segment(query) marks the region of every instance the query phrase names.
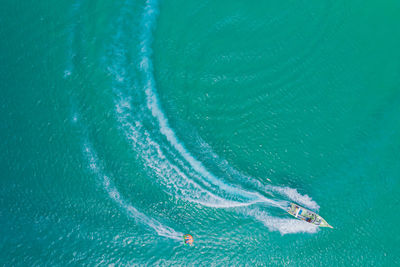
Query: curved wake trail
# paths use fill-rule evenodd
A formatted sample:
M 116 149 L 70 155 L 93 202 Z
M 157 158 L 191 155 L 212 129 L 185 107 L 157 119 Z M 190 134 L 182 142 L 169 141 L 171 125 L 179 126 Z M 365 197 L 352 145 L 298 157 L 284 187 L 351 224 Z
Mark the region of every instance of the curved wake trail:
M 147 0 L 143 15 L 140 23 L 141 27 L 139 51 L 140 60 L 139 70 L 144 86 L 137 85 L 138 81 L 134 81 L 130 76 L 128 54 L 121 37 L 125 34 L 120 25 L 115 36 L 111 50 L 111 65 L 106 68 L 113 77 L 113 91 L 115 95 L 115 114 L 121 129 L 140 158 L 158 179 L 161 184 L 166 188 L 168 193 L 182 199 L 212 207 L 242 207 L 237 210 L 243 214 L 254 218 L 260 221 L 271 230 L 277 230 L 283 234 L 295 232 L 313 232 L 317 230 L 294 219 L 281 219 L 270 215 L 265 211 L 255 208 L 243 207 L 258 203 L 285 209 L 289 202 L 284 200 L 275 200 L 267 198 L 257 192 L 245 190 L 238 186 L 230 185 L 213 174 L 204 166 L 202 162 L 195 158 L 178 139 L 175 132 L 170 126 L 167 118 L 162 109 L 158 99 L 153 72 L 153 65 L 151 60 L 152 52 L 151 46 L 152 40 L 152 33 L 158 13 L 158 2 L 154 0 Z M 277 187 L 263 184 L 257 180 L 243 175 L 229 166 L 230 174 L 240 174 L 240 178 L 257 184 L 257 188 L 271 192 L 275 192 L 309 206 L 318 207 L 309 197 L 300 195 L 296 189 Z M 168 146 L 162 145 L 155 140 L 145 125 L 149 123 L 157 127 L 168 143 L 187 164 L 183 162 L 178 158 L 168 159 L 168 154 L 175 155 Z M 132 89 L 144 89 L 147 109 L 155 121 L 147 121 L 146 112 L 139 103 L 134 109 L 131 103 L 139 100 L 132 99 Z M 128 11 L 124 9 L 117 22 L 122 25 L 123 18 Z M 211 185 L 219 188 L 218 194 L 210 192 Z M 194 181 L 191 177 L 199 178 L 201 184 Z M 134 95 L 140 99 L 140 93 L 134 91 Z M 179 165 L 172 163 L 176 161 Z
M 145 91 L 147 99 L 147 106 L 154 118 L 158 121 L 160 132 L 165 136 L 168 141 L 190 165 L 193 169 L 209 182 L 217 186 L 224 191 L 231 194 L 245 198 L 251 201 L 263 201 L 273 203 L 272 201 L 255 192 L 250 192 L 240 188 L 232 186 L 223 182 L 205 168 L 203 164 L 192 155 L 178 139 L 174 131 L 169 125 L 168 120 L 163 112 L 158 100 L 157 94 L 155 90 L 155 81 L 153 73 L 153 65 L 151 60 L 152 52 L 151 46 L 152 40 L 152 33 L 156 20 L 158 12 L 158 1 L 152 0 L 147 0 L 146 5 L 142 19 L 141 26 L 142 32 L 140 36 L 140 55 L 141 59 L 140 63 L 140 67 L 142 71 L 146 82 L 145 87 Z
M 203 164 L 192 155 L 178 139 L 174 131 L 169 125 L 168 120 L 162 110 L 155 87 L 155 81 L 153 73 L 153 67 L 151 59 L 152 53 L 151 45 L 152 41 L 152 33 L 158 13 L 158 1 L 154 0 L 147 0 L 141 25 L 143 30 L 141 36 L 140 46 L 141 56 L 140 68 L 144 74 L 146 83 L 145 86 L 145 91 L 147 99 L 147 107 L 158 122 L 160 131 L 166 138 L 169 142 L 192 167 L 197 172 L 211 183 L 218 186 L 224 191 L 245 197 L 251 200 L 256 200 L 268 202 L 272 204 L 278 204 L 275 206 L 282 207 L 277 203 L 275 203 L 271 200 L 262 196 L 255 192 L 251 192 L 226 184 L 206 169 Z M 255 179 L 241 174 L 228 165 L 231 171 L 248 181 L 256 182 L 260 189 L 265 189 L 285 195 L 292 200 L 317 210 L 320 207 L 309 197 L 300 195 L 297 190 L 287 187 L 280 187 L 268 185 L 263 185 Z
M 184 234 L 176 231 L 170 227 L 164 225 L 158 221 L 154 219 L 147 216 L 138 210 L 128 202 L 126 201 L 112 182 L 110 178 L 106 175 L 103 172 L 96 154 L 91 146 L 88 142 L 85 142 L 83 146 L 83 152 L 89 162 L 89 166 L 95 175 L 96 174 L 103 188 L 111 199 L 130 217 L 134 219 L 138 222 L 154 230 L 158 235 L 177 240 L 181 240 Z
M 112 84 L 114 93 L 115 113 L 120 128 L 134 149 L 140 154 L 140 158 L 144 163 L 156 176 L 161 184 L 167 189 L 167 193 L 171 194 L 178 198 L 182 198 L 189 201 L 212 207 L 236 207 L 254 204 L 254 201 L 245 203 L 232 200 L 228 200 L 214 194 L 205 189 L 199 184 L 189 178 L 187 174 L 169 160 L 164 151 L 169 149 L 161 146 L 152 137 L 142 122 L 142 117 L 143 110 L 134 110 L 131 104 L 133 98 L 125 92 L 127 87 L 128 89 L 136 87 L 128 74 L 129 72 L 126 66 L 129 66 L 127 56 L 128 51 L 124 47 L 122 37 L 124 32 L 121 30 L 123 23 L 122 18 L 130 13 L 125 6 L 120 17 L 117 21 L 118 25 L 113 44 L 111 48 L 111 65 L 106 68 L 113 78 Z
M 171 193 L 177 197 L 207 206 L 214 207 L 235 207 L 253 204 L 255 202 L 243 203 L 224 199 L 206 190 L 201 186 L 189 178 L 185 173 L 181 171 L 179 167 L 169 161 L 163 152 L 159 144 L 154 141 L 146 130 L 142 129 L 140 122 L 130 123 L 128 119 L 130 115 L 117 103 L 118 122 L 119 121 L 127 139 L 131 142 L 133 148 L 141 153 L 141 158 L 147 167 L 151 169 L 157 176 L 160 182 L 167 188 L 169 193 Z

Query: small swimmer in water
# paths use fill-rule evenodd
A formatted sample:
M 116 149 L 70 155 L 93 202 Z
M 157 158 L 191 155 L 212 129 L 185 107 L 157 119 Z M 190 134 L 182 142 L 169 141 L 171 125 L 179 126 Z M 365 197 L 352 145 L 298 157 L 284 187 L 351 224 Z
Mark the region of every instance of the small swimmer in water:
M 184 238 L 184 243 L 187 245 L 192 245 L 194 240 L 192 236 L 190 234 L 186 234 L 182 237 Z

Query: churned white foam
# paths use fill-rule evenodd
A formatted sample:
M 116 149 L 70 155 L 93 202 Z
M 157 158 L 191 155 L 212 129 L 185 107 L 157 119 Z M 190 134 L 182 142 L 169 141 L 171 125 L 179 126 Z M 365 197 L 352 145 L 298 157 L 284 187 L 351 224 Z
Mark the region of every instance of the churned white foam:
M 291 200 L 297 203 L 307 207 L 314 210 L 318 211 L 320 207 L 319 206 L 312 198 L 307 195 L 302 195 L 295 189 L 288 187 L 271 186 L 269 185 L 265 187 L 268 188 L 275 192 L 279 193 L 287 197 Z
M 130 217 L 134 219 L 139 223 L 143 224 L 153 229 L 158 235 L 170 238 L 172 239 L 181 240 L 183 233 L 178 232 L 170 227 L 164 225 L 158 221 L 145 215 L 145 214 L 137 210 L 137 209 L 124 199 L 109 177 L 103 173 L 102 168 L 93 149 L 91 147 L 87 141 L 83 146 L 83 150 L 84 154 L 88 160 L 90 169 L 95 173 L 100 180 L 102 186 L 112 200 Z
M 258 208 L 249 209 L 243 210 L 243 213 L 248 216 L 254 217 L 257 220 L 261 222 L 271 231 L 279 231 L 282 235 L 287 234 L 304 232 L 305 233 L 315 233 L 318 231 L 318 227 L 314 225 L 300 220 L 274 217 L 270 215 L 266 212 L 261 210 Z

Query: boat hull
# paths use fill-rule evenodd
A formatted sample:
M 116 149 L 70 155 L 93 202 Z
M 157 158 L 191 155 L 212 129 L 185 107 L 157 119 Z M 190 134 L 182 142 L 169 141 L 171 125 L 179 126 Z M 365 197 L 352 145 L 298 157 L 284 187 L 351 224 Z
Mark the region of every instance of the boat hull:
M 320 227 L 325 227 L 334 228 L 326 222 L 322 217 L 317 214 L 294 203 L 291 203 L 287 211 L 290 214 L 298 219 L 302 220 Z

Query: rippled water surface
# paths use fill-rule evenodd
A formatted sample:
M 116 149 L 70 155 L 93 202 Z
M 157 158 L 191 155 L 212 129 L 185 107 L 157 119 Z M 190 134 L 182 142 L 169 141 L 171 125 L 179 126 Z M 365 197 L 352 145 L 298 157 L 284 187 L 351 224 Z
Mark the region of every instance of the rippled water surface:
M 0 192 L 1 214 L 1 264 L 6 266 L 65 265 L 152 265 L 233 266 L 237 265 L 394 266 L 400 264 L 398 216 L 400 164 L 400 26 L 398 1 L 356 1 L 156 1 L 76 1 L 11 1 L 4 3 L 0 13 L 1 142 L 1 187 Z M 290 202 L 295 202 L 322 215 L 335 229 L 322 229 L 295 219 L 285 212 Z M 194 246 L 184 246 L 182 236 L 189 233 L 194 237 Z

